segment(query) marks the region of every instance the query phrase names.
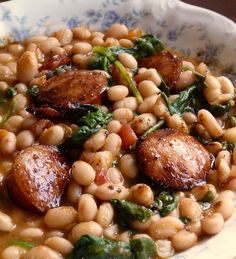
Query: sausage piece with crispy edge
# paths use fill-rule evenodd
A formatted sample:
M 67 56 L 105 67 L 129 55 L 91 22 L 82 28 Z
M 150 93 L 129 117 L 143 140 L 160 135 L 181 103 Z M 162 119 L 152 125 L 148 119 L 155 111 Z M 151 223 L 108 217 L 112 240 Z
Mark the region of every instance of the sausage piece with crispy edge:
M 101 104 L 104 95 L 106 90 L 107 85 L 107 81 L 106 77 L 102 74 L 98 72 L 85 70 L 74 70 L 72 71 L 65 72 L 48 79 L 46 82 L 40 89 L 37 100 L 41 105 L 38 107 L 33 107 L 33 112 L 40 117 L 54 118 L 58 118 L 60 117 L 71 120 L 76 119 L 85 115 L 89 111 L 91 111 L 91 104 Z
M 164 80 L 167 85 L 171 90 L 174 89 L 176 82 L 178 79 L 180 75 L 182 68 L 182 61 L 179 57 L 175 57 L 169 52 L 161 52 L 159 53 L 154 55 L 146 58 L 140 61 L 139 66 L 142 67 L 150 68 L 154 68 L 160 73 Z
M 67 55 L 63 54 L 59 54 L 48 58 L 42 65 L 42 66 L 39 67 L 39 72 L 43 70 L 53 70 L 57 68 L 62 65 L 66 65 L 66 64 L 70 63 L 71 60 Z
M 196 139 L 191 136 L 172 129 L 162 129 L 164 130 L 159 130 L 149 135 L 138 143 L 137 153 L 140 163 L 140 167 L 143 171 L 145 175 L 158 184 L 162 185 L 163 187 L 178 190 L 190 189 L 194 186 L 204 183 L 207 173 L 210 169 L 211 165 L 211 155 Z
M 38 213 L 45 213 L 49 208 L 58 207 L 60 204 L 62 194 L 66 185 L 70 179 L 69 165 L 64 157 L 60 154 L 56 148 L 50 146 L 36 145 L 24 149 L 15 156 L 12 169 L 7 178 L 6 184 L 9 195 L 15 203 L 19 206 Z

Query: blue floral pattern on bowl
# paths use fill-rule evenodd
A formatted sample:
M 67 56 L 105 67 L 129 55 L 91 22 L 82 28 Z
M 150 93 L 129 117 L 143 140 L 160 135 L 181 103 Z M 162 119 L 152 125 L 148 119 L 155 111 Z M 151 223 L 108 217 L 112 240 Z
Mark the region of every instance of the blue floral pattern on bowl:
M 216 71 L 220 71 L 220 74 L 227 75 L 232 79 L 236 79 L 236 26 L 233 22 L 218 14 L 199 8 L 187 5 L 177 0 L 88 0 L 84 1 L 80 0 L 49 0 L 32 1 L 24 0 L 18 1 L 12 1 L 0 4 L 0 46 L 6 44 L 9 38 L 13 41 L 20 41 L 32 35 L 41 34 L 49 34 L 65 26 L 71 28 L 82 25 L 95 29 L 103 30 L 115 23 L 123 23 L 130 28 L 135 27 L 140 27 L 146 32 L 155 34 L 162 39 L 167 46 L 180 53 L 185 56 L 195 57 L 214 67 Z M 191 258 L 214 258 L 231 259 L 236 255 L 234 241 L 236 230 L 236 216 L 226 223 L 226 227 L 220 234 L 189 250 L 174 257 L 176 259 Z

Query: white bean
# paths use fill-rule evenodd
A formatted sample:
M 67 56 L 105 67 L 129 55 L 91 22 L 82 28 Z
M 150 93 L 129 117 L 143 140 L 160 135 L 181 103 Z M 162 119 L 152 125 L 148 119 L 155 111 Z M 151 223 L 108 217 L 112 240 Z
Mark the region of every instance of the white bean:
M 122 142 L 122 140 L 118 134 L 114 133 L 110 133 L 106 139 L 104 144 L 101 149 L 102 150 L 106 151 L 110 151 L 113 155 L 115 157 L 120 153 Z
M 23 230 L 19 233 L 20 236 L 24 238 L 34 239 L 38 239 L 42 237 L 44 233 L 42 229 L 34 227 L 29 227 L 31 228 L 27 228 Z
M 30 146 L 34 143 L 34 137 L 33 133 L 29 130 L 25 130 L 23 131 L 22 131 L 18 134 L 16 138 L 17 140 L 17 146 L 19 149 L 23 149 Z
M 151 189 L 148 185 L 140 183 L 140 184 L 133 185 L 130 189 L 130 199 L 136 203 L 137 203 L 141 205 L 145 205 L 143 206 L 149 207 L 153 202 L 154 201 L 154 197 L 153 193 Z
M 54 33 L 54 35 L 58 40 L 62 46 L 64 46 L 68 44 L 72 41 L 73 35 L 72 31 L 70 29 L 66 28 L 63 28 Z
M 97 205 L 92 195 L 88 194 L 84 194 L 79 198 L 78 207 L 78 221 L 81 222 L 89 221 L 94 220 L 94 219 L 96 215 L 98 210 Z
M 126 97 L 128 95 L 129 91 L 127 87 L 123 85 L 116 85 L 111 87 L 110 87 L 107 92 L 108 98 L 111 101 L 119 101 Z
M 236 140 L 236 127 L 231 127 L 233 128 L 230 128 L 226 130 L 225 131 L 223 135 L 224 140 L 228 141 L 229 142 L 235 142 Z
M 112 222 L 114 215 L 114 210 L 112 206 L 109 202 L 105 202 L 100 205 L 96 215 L 95 221 L 103 227 L 108 227 Z
M 124 182 L 124 179 L 121 172 L 117 169 L 118 168 L 113 167 L 109 169 L 108 168 L 107 175 L 107 179 L 110 183 L 117 184 L 121 184 L 121 186 Z
M 90 137 L 84 144 L 84 148 L 87 150 L 91 150 L 90 151 L 94 152 L 100 149 L 105 143 L 106 139 L 108 135 L 109 134 L 107 130 L 103 129 L 102 129 Z
M 2 259 L 18 259 L 22 258 L 23 254 L 25 254 L 27 250 L 21 247 L 13 245 L 9 246 L 2 251 L 1 256 Z
M 119 54 L 118 57 L 119 61 L 126 67 L 130 69 L 136 69 L 138 65 L 138 63 L 136 59 L 130 54 L 128 53 L 123 52 Z
M 50 248 L 46 246 L 40 245 L 38 246 L 37 246 L 28 251 L 26 254 L 24 254 L 22 259 L 47 259 L 45 258 L 52 259 L 62 259 L 63 257 L 61 255 Z
M 222 128 L 221 127 L 218 123 L 215 118 L 208 110 L 203 109 L 199 111 L 197 115 L 198 119 L 199 122 L 203 124 L 203 125 L 207 130 L 212 137 L 217 138 L 221 136 L 223 132 Z
M 153 112 L 153 108 L 159 96 L 160 95 L 155 94 L 151 96 L 145 98 L 141 104 L 139 105 L 138 110 L 139 113 L 149 113 Z
M 122 173 L 124 177 L 126 177 L 130 179 L 132 179 L 136 177 L 138 173 L 138 168 L 136 164 L 136 160 L 134 155 L 130 154 L 126 154 L 122 156 L 119 163 L 119 168 Z
M 131 110 L 131 111 L 135 111 L 136 110 L 138 106 L 137 101 L 135 97 L 129 96 L 131 97 L 126 97 L 123 99 L 119 101 L 116 101 L 113 105 L 113 109 L 115 110 L 119 108 L 127 108 Z
M 71 235 L 73 240 L 76 241 L 82 236 L 88 234 L 96 236 L 101 236 L 103 232 L 103 230 L 101 226 L 97 223 L 93 221 L 88 221 L 90 222 L 83 222 L 76 225 L 72 228 Z
M 106 171 L 112 166 L 113 160 L 113 156 L 111 152 L 109 151 L 98 151 L 100 152 L 96 152 L 89 160 L 90 165 L 91 165 L 96 172 L 99 172 Z
M 4 123 L 3 128 L 14 133 L 17 133 L 20 129 L 22 125 L 23 119 L 21 116 L 18 115 L 14 115 L 12 116 Z
M 92 47 L 89 43 L 85 42 L 80 42 L 76 43 L 73 45 L 72 52 L 74 54 L 86 54 L 92 51 Z
M 157 251 L 157 255 L 162 258 L 167 258 L 173 255 L 174 254 L 174 250 L 172 246 L 171 241 L 167 240 L 163 239 L 165 240 L 157 240 L 156 243 Z
M 1 131 L 0 129 L 0 149 L 2 154 L 4 155 L 8 155 L 13 153 L 16 149 L 16 137 L 14 133 L 10 132 L 7 131 L 2 129 Z
M 78 184 L 76 182 L 72 181 L 69 185 L 67 195 L 68 200 L 72 203 L 77 203 L 82 193 L 82 187 Z
M 202 213 L 200 206 L 197 202 L 194 201 L 190 198 L 181 198 L 179 202 L 179 210 L 180 216 L 184 216 L 189 218 L 193 221 L 197 221 L 201 219 Z
M 105 183 L 103 184 L 98 186 L 97 190 L 95 192 L 95 196 L 101 200 L 105 201 L 113 199 L 125 199 L 127 198 L 129 194 L 129 190 L 123 186 L 121 185 L 117 185 L 109 183 Z
M 160 92 L 160 91 L 157 87 L 152 81 L 148 80 L 144 80 L 142 81 L 138 84 L 138 88 L 143 98 L 145 98 L 151 96 Z
M 157 239 L 164 239 L 173 237 L 178 231 L 184 228 L 184 223 L 183 225 L 182 221 L 177 218 L 169 216 L 167 216 L 165 217 L 153 222 L 150 226 L 149 229 L 149 233 L 152 238 Z
M 181 230 L 173 236 L 172 240 L 172 244 L 175 249 L 180 251 L 185 250 L 191 247 L 197 242 L 198 238 L 196 234 L 194 233 L 189 232 L 185 230 Z
M 34 52 L 28 51 L 26 51 L 20 58 L 17 63 L 17 77 L 20 82 L 27 83 L 31 80 L 32 80 L 34 76 L 38 73 L 38 63 L 37 58 Z
M 64 238 L 56 236 L 55 236 L 47 238 L 44 242 L 44 244 L 56 251 L 64 255 L 65 255 L 69 254 L 72 250 L 73 248 L 73 244 L 72 246 L 71 242 Z
M 57 146 L 58 145 L 63 141 L 65 132 L 64 133 L 64 129 L 60 126 L 58 125 L 54 125 L 49 128 L 44 130 L 39 139 L 39 141 L 41 144 L 48 145 L 53 145 Z
M 203 231 L 207 234 L 212 235 L 216 234 L 221 231 L 224 225 L 224 220 L 223 216 L 219 213 L 213 213 L 212 215 L 204 217 L 202 221 L 202 227 Z
M 57 47 L 61 46 L 60 45 L 60 43 L 57 38 L 53 37 L 50 37 L 44 40 L 39 42 L 38 45 L 39 49 L 45 54 L 49 54 L 50 52 L 51 51 Z
M 61 207 L 50 209 L 47 212 L 44 217 L 44 223 L 47 227 L 54 228 L 63 228 L 75 222 L 76 220 L 77 212 L 73 207 L 69 206 L 61 206 Z
M 118 133 L 121 128 L 121 126 L 122 126 L 120 122 L 116 120 L 113 120 L 109 122 L 107 126 L 107 131 L 108 129 L 109 133 Z
M 189 86 L 193 84 L 194 84 L 195 80 L 196 80 L 193 75 L 193 72 L 190 70 L 185 71 L 181 72 L 181 73 L 176 83 L 176 89 L 179 91 L 181 91 L 185 89 Z
M 0 211 L 0 231 L 8 232 L 12 231 L 15 227 L 14 223 L 12 221 L 11 217 L 10 217 L 6 214 Z
M 151 113 L 143 113 L 143 114 L 136 116 L 132 122 L 131 125 L 132 128 L 136 134 L 140 135 L 145 131 L 155 124 L 157 123 L 157 118 Z
M 213 208 L 215 212 L 219 213 L 223 216 L 224 220 L 226 220 L 231 217 L 233 213 L 235 208 L 235 204 L 233 200 L 228 198 L 223 198 L 225 199 L 220 198 L 222 199 L 218 199 L 216 203 L 215 203 Z
M 128 34 L 128 28 L 123 24 L 116 23 L 109 27 L 109 28 L 106 33 L 106 37 L 113 37 L 119 39 L 126 37 Z
M 122 123 L 126 123 L 132 120 L 133 118 L 133 112 L 128 108 L 120 108 L 116 109 L 113 113 L 112 116 L 114 120 L 117 120 Z
M 81 40 L 86 40 L 90 38 L 91 34 L 91 33 L 87 28 L 83 27 L 75 27 L 77 28 L 73 28 L 72 30 L 75 38 L 77 38 Z

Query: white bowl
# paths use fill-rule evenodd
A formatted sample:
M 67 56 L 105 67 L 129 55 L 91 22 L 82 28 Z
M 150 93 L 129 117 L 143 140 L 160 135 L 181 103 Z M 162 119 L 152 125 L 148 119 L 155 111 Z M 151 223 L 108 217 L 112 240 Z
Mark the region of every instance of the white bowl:
M 78 0 L 42 0 L 38 1 L 34 0 L 16 0 L 0 4 L 0 45 L 6 44 L 9 36 L 15 41 L 19 41 L 32 35 L 45 33 L 48 34 L 62 27 L 74 27 L 78 25 L 84 25 L 94 29 L 102 30 L 107 28 L 112 24 L 118 22 L 124 23 L 129 27 L 141 27 L 145 32 L 149 32 L 157 35 L 162 39 L 167 46 L 187 56 L 195 57 L 214 67 L 217 73 L 229 76 L 232 79 L 236 79 L 236 25 L 228 19 L 211 11 L 185 4 L 177 0 Z M 203 241 L 196 246 L 183 253 L 174 256 L 175 259 L 186 258 L 211 259 L 215 258 L 228 259 L 232 259 L 236 254 L 235 238 L 236 236 L 236 215 L 227 221 L 223 230 L 217 235 Z

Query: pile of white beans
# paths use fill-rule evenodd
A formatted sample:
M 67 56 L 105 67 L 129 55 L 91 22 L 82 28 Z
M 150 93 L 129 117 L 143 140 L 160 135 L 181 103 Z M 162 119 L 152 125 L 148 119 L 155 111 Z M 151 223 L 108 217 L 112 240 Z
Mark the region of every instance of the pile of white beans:
M 177 193 L 179 201 L 178 207 L 167 216 L 162 218 L 158 215 L 153 216 L 145 222 L 136 220 L 130 223 L 138 234 L 133 234 L 129 231 L 121 231 L 114 220 L 114 210 L 108 200 L 113 199 L 120 199 L 129 200 L 140 205 L 149 206 L 154 202 L 154 193 L 148 185 L 141 183 L 130 186 L 130 182 L 137 177 L 138 169 L 135 155 L 130 152 L 124 153 L 121 148 L 122 140 L 118 133 L 124 123 L 130 124 L 137 137 L 160 120 L 164 119 L 168 127 L 189 133 L 189 128 L 194 125 L 198 134 L 206 140 L 221 137 L 224 141 L 236 142 L 236 127 L 227 128 L 224 117 L 216 118 L 208 111 L 202 108 L 197 115 L 186 111 L 183 118 L 176 114 L 171 116 L 160 94 L 161 77 L 155 69 L 139 68 L 138 73 L 141 79 L 137 86 L 143 98 L 143 103 L 139 105 L 129 91 L 125 85 L 115 85 L 109 88 L 107 95 L 112 104 L 111 108 L 102 105 L 102 109 L 112 111 L 112 120 L 109 124 L 91 137 L 84 143 L 83 150 L 78 160 L 74 162 L 71 169 L 73 179 L 69 184 L 64 205 L 57 208 L 49 209 L 45 215 L 34 215 L 17 207 L 8 200 L 0 201 L 0 250 L 1 258 L 5 259 L 22 258 L 26 259 L 35 258 L 41 259 L 50 258 L 54 259 L 63 258 L 73 249 L 73 245 L 82 235 L 87 234 L 128 242 L 130 239 L 144 237 L 152 238 L 156 243 L 158 257 L 164 258 L 191 247 L 204 235 L 214 235 L 221 231 L 226 220 L 232 216 L 235 208 L 236 174 L 236 148 L 232 154 L 228 151 L 222 149 L 222 144 L 216 140 L 205 147 L 216 157 L 215 167 L 209 175 L 208 183 L 188 191 Z M 73 29 L 64 28 L 49 36 L 41 35 L 28 38 L 24 43 L 12 43 L 0 50 L 0 93 L 4 94 L 8 87 L 14 87 L 18 93 L 14 97 L 16 105 L 14 114 L 5 122 L 0 130 L 0 181 L 3 182 L 11 168 L 13 156 L 16 152 L 36 143 L 59 146 L 78 126 L 62 122 L 57 124 L 37 118 L 26 110 L 29 103 L 29 98 L 27 94 L 27 87 L 35 84 L 40 85 L 44 80 L 38 69 L 49 54 L 67 54 L 71 56 L 73 64 L 82 69 L 86 68 L 91 58 L 92 46 L 113 46 L 132 47 L 134 38 L 141 36 L 141 29 L 128 30 L 123 24 L 114 24 L 106 32 L 92 31 L 84 27 L 77 27 Z M 190 69 L 182 72 L 175 87 L 180 91 L 185 89 L 196 81 L 192 73 L 192 69 L 206 76 L 206 82 L 207 86 L 204 91 L 204 96 L 210 104 L 223 104 L 234 97 L 234 87 L 230 80 L 223 76 L 217 77 L 213 76 L 205 64 L 187 61 L 183 61 L 184 67 Z M 138 68 L 138 64 L 134 57 L 126 53 L 121 53 L 118 57 L 119 61 L 129 70 Z M 215 194 L 215 198 L 209 210 L 203 212 L 198 202 L 210 191 Z M 11 245 L 11 239 L 25 240 L 34 243 L 35 247 L 29 250 L 16 245 Z M 96 181 L 97 172 L 106 172 L 107 178 L 106 182 L 99 185 Z M 178 217 L 187 217 L 192 221 L 185 225 Z M 170 95 L 170 99 L 174 99 L 179 95 Z M 0 120 L 4 112 L 0 110 Z M 118 164 L 114 167 L 114 160 Z M 137 117 L 134 112 L 138 112 Z

